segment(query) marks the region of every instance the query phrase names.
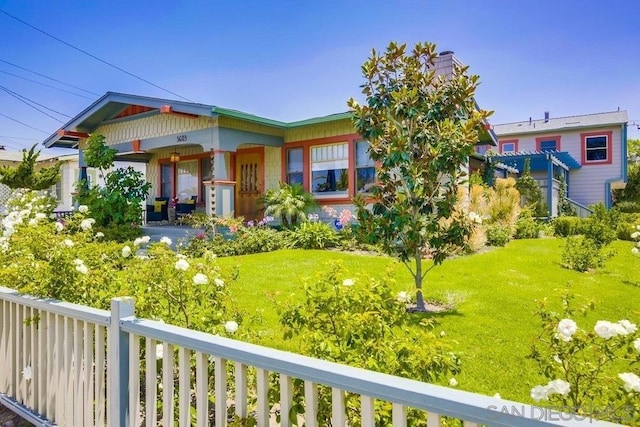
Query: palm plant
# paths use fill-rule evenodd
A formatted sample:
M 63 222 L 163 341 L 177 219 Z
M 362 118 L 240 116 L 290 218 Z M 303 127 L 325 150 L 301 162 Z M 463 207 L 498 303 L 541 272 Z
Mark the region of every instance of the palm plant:
M 292 185 L 280 182 L 279 188 L 268 190 L 265 194 L 263 198 L 265 209 L 265 216 L 275 216 L 280 217 L 282 226 L 288 228 L 296 226 L 300 219 L 304 220 L 308 211 L 317 205 L 311 193 L 304 191 L 301 185 L 297 184 Z

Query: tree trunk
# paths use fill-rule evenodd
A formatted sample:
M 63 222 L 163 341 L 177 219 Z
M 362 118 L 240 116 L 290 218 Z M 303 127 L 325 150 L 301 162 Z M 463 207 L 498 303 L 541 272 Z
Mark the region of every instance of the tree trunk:
M 416 311 L 424 312 L 426 309 L 422 289 L 422 254 L 420 250 L 415 256 L 416 270 L 414 278 L 416 287 Z

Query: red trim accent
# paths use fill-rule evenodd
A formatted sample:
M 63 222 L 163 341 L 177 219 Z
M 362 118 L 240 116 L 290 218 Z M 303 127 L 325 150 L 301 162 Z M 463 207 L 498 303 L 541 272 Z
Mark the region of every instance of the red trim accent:
M 137 152 L 141 151 L 140 150 L 141 141 L 140 139 L 136 139 L 132 141 L 131 140 L 132 150 L 132 151 Z
M 493 129 L 493 127 L 489 122 L 485 122 L 484 124 L 484 128 L 487 130 L 489 130 Z
M 580 133 L 581 145 L 581 163 L 583 166 L 588 165 L 593 165 L 612 164 L 613 155 L 612 140 L 613 131 L 602 131 L 598 132 Z M 586 158 L 586 138 L 594 136 L 607 136 L 607 160 L 589 161 Z
M 69 131 L 61 129 L 60 129 L 56 132 L 58 136 L 78 137 L 79 138 L 88 138 L 90 134 L 86 133 Z
M 193 114 L 173 111 L 172 107 L 169 105 L 164 105 L 160 107 L 160 113 L 163 114 L 168 114 L 190 118 L 196 118 L 199 116 L 195 114 Z
M 517 139 L 511 139 L 513 140 L 509 140 L 499 141 L 499 152 L 501 153 L 505 152 L 503 150 L 503 145 L 506 144 L 514 144 L 514 148 L 513 152 L 518 152 L 518 144 L 519 140 Z
M 115 119 L 120 118 L 126 117 L 139 114 L 153 110 L 153 108 L 151 107 L 136 105 L 129 105 L 126 109 L 116 116 L 114 117 Z
M 555 135 L 553 136 L 548 136 L 540 137 L 536 138 L 536 151 L 541 151 L 540 148 L 541 142 L 554 140 L 556 143 L 556 151 L 561 151 L 561 135 Z

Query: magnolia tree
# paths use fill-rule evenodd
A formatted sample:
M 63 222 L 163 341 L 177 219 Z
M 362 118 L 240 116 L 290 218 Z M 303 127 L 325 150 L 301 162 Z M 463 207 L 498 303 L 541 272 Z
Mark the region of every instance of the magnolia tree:
M 419 43 L 408 53 L 406 47 L 392 42 L 383 55 L 375 51 L 362 67 L 365 83 L 361 86 L 367 102 L 363 105 L 350 98 L 348 105 L 353 111 L 353 122 L 357 132 L 370 142 L 369 155 L 377 163 L 376 184 L 371 190 L 373 205 L 370 209 L 360 197 L 356 201 L 358 219 L 369 241 L 381 244 L 386 252 L 399 258 L 413 275 L 417 292 L 417 310 L 424 311 L 425 307 L 422 291 L 423 278 L 428 270 L 423 268 L 423 258 L 426 252 L 431 255 L 435 265 L 442 263 L 454 249 L 463 245 L 472 228 L 464 212 L 456 208 L 458 186 L 464 182 L 468 158 L 490 112 L 478 109 L 474 100 L 475 91 L 479 83 L 479 76 L 467 74 L 467 68 L 454 64 L 451 76 L 435 76 L 436 46 L 430 43 Z

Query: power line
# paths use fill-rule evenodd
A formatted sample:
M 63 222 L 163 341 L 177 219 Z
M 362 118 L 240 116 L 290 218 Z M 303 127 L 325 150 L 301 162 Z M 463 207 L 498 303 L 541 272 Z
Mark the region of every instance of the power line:
M 153 83 L 143 78 L 121 68 L 94 55 L 63 40 L 14 16 L 3 10 L 0 10 L 0 12 L 21 23 L 63 44 L 90 57 L 124 73 L 157 88 L 180 98 L 189 102 L 193 102 L 193 101 L 167 89 Z
M 2 116 L 8 119 L 23 125 L 34 130 L 47 134 L 50 134 L 50 132 L 45 131 L 41 129 L 34 127 L 21 121 L 7 115 L 3 113 L 0 113 L 0 116 Z
M 20 137 L 14 136 L 0 135 L 0 138 L 18 139 L 20 140 L 33 141 L 40 142 L 40 140 L 39 139 L 31 138 Z
M 54 78 L 26 68 L 21 66 L 2 59 L 0 59 L 0 62 L 2 62 L 12 66 L 23 70 L 39 76 L 50 80 L 79 90 L 90 94 L 96 96 L 101 96 L 96 93 L 65 82 L 59 80 Z
M 30 107 L 51 118 L 61 123 L 65 122 L 45 112 L 31 104 L 32 103 L 55 113 L 71 118 L 71 116 L 62 113 L 38 103 L 28 98 L 18 94 L 10 90 L 5 87 L 0 85 L 0 89 L 6 93 L 22 102 Z
M 95 99 L 93 98 L 79 94 L 47 84 L 31 79 L 15 74 L 2 70 L 0 70 L 0 73 L 2 73 L 31 82 L 60 91 L 74 95 L 80 97 L 91 100 Z

